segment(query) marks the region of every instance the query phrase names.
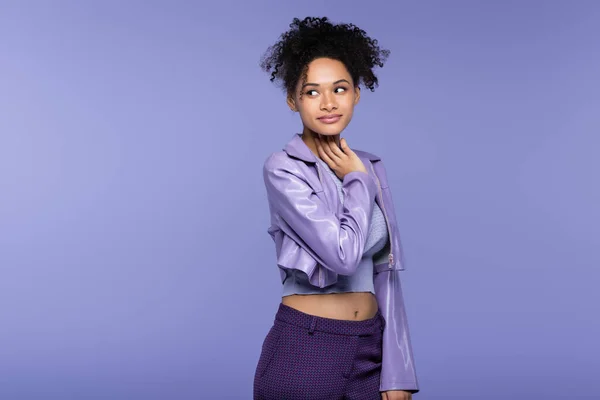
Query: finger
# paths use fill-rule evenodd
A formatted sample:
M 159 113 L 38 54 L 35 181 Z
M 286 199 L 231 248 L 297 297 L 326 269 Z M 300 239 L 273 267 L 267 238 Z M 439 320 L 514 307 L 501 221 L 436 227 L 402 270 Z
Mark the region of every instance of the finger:
M 350 151 L 351 150 L 349 147 L 345 138 L 342 138 L 340 141 L 340 146 L 342 151 L 347 155 Z
M 339 158 L 347 157 L 347 156 L 338 145 L 335 141 L 336 140 L 332 140 L 333 144 L 331 145 L 331 149 L 334 155 Z M 341 144 L 341 139 L 340 141 L 340 146 Z
M 335 163 L 329 156 L 325 151 L 325 146 L 320 142 L 322 141 L 318 139 L 314 141 L 317 145 L 317 150 L 322 160 L 325 161 L 332 169 L 335 165 Z
M 330 157 L 335 160 L 337 159 L 341 160 L 342 158 L 346 156 L 341 150 L 336 140 L 332 135 L 330 138 L 329 147 L 330 153 L 331 151 Z
M 332 161 L 333 162 L 337 162 L 340 158 L 333 153 L 331 142 L 332 144 L 332 140 L 329 136 L 325 136 L 324 142 L 322 146 L 323 150 Z
M 339 148 L 335 138 L 334 136 L 327 136 L 328 140 L 328 144 L 331 150 L 334 150 L 335 148 Z

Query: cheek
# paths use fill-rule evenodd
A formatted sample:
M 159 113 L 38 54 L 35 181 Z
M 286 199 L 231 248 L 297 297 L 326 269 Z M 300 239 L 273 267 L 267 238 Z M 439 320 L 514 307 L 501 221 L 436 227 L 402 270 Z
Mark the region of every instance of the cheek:
M 302 121 L 304 125 L 309 126 L 314 126 L 316 123 L 315 119 L 317 117 L 312 114 L 306 113 L 302 113 L 300 116 Z
M 355 104 L 355 99 L 354 95 L 347 95 L 349 96 L 345 96 L 343 100 L 344 107 L 349 108 L 354 108 Z
M 312 118 L 320 112 L 318 104 L 316 104 L 316 102 L 307 101 L 303 101 L 305 102 L 299 103 L 299 112 L 302 119 L 311 118 Z

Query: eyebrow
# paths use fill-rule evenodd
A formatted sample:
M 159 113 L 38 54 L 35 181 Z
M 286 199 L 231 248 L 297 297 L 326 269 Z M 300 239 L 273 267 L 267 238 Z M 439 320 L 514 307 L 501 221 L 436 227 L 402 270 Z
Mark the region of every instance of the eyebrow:
M 345 82 L 349 84 L 351 83 L 347 80 L 345 79 L 341 79 L 334 82 L 333 81 L 333 85 L 334 85 L 338 84 L 342 82 Z M 301 87 L 303 88 L 307 86 L 320 86 L 319 84 L 315 83 L 306 83 Z

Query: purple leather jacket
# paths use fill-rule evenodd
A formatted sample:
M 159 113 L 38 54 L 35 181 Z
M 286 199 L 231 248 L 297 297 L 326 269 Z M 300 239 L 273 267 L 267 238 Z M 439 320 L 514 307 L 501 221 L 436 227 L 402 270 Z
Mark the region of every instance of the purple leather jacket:
M 271 225 L 268 230 L 275 243 L 277 263 L 283 281 L 286 268 L 298 269 L 306 273 L 311 284 L 320 287 L 326 287 L 336 282 L 338 274 L 349 275 L 355 271 L 362 256 L 375 200 L 381 208 L 387 221 L 391 246 L 388 262 L 375 265 L 373 279 L 379 308 L 386 322 L 383 332 L 383 350 L 380 391 L 396 390 L 419 391 L 399 272 L 405 268 L 393 202 L 383 162 L 378 156 L 362 151 L 353 149 L 369 172 L 352 171 L 343 177 L 344 204 L 340 202 L 336 184 L 330 179 L 322 179 L 324 173 L 315 156 L 297 133 L 281 151 L 272 153 L 265 161 L 263 171 L 271 218 Z

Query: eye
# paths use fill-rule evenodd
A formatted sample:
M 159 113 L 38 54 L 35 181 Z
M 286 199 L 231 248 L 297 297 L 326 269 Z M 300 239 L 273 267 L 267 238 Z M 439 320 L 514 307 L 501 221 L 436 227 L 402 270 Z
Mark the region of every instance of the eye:
M 307 96 L 308 95 L 312 95 L 313 92 L 317 93 L 316 92 L 316 90 L 310 90 L 306 91 Z
M 342 92 L 346 91 L 346 88 L 342 87 L 339 87 L 335 89 L 336 91 L 336 93 L 340 93 L 340 91 L 337 90 L 341 90 L 341 92 Z

